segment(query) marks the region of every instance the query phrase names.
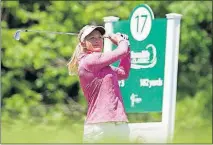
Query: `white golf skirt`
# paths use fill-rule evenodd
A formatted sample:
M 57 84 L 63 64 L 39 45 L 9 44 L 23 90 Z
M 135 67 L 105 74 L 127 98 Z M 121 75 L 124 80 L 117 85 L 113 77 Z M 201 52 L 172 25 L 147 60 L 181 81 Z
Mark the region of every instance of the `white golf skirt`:
M 107 122 L 105 123 L 87 124 L 84 125 L 84 132 L 83 139 L 83 143 L 129 143 L 130 130 L 128 124 L 129 123 L 123 122 Z

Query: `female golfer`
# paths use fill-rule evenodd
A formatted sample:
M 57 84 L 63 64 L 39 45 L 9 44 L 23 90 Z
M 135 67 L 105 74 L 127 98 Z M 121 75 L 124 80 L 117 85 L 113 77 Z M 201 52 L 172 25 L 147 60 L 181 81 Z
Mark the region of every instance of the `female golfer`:
M 105 29 L 101 26 L 87 25 L 82 28 L 79 34 L 79 44 L 78 44 L 71 60 L 68 64 L 68 68 L 70 73 L 77 72 L 84 95 L 87 101 L 88 105 L 87 115 L 84 127 L 84 133 L 83 142 L 88 143 L 116 143 L 125 143 L 129 141 L 129 128 L 127 123 L 128 121 L 126 113 L 124 107 L 123 100 L 119 89 L 118 80 L 122 80 L 127 78 L 129 74 L 130 66 L 130 51 L 128 45 L 128 41 L 124 34 L 112 34 L 107 37 L 110 39 L 116 46 L 117 44 L 117 49 L 110 52 L 102 52 L 103 48 L 103 36 L 105 33 Z M 109 66 L 120 59 L 120 63 L 118 67 Z

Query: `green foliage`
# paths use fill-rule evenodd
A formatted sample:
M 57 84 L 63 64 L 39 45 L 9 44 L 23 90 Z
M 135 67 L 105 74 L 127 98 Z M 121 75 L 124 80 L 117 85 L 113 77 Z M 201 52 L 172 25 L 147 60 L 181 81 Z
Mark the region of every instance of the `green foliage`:
M 194 127 L 201 127 L 204 125 L 206 125 L 211 123 L 212 121 L 212 115 L 210 111 L 205 111 L 208 110 L 212 110 L 212 105 L 209 104 L 209 102 L 212 102 L 212 97 L 207 93 L 212 93 L 210 85 L 208 88 L 209 92 L 207 91 L 202 91 L 196 94 L 197 95 L 193 98 L 192 98 L 188 96 L 186 97 L 178 103 L 176 114 L 177 115 L 176 122 L 179 122 L 179 127 L 183 129 L 183 128 L 187 128 L 186 127 L 190 129 Z M 187 111 L 187 115 L 186 117 L 186 113 Z M 193 117 L 193 121 L 192 119 Z M 205 121 L 205 124 L 204 123 Z
M 179 58 L 178 87 L 178 94 L 178 99 L 183 98 L 188 95 L 193 96 L 200 91 L 204 90 L 208 87 L 211 82 L 212 78 L 212 72 L 210 59 L 211 55 L 212 43 L 212 15 L 212 2 L 208 1 L 203 2 L 195 1 L 197 2 L 191 1 L 184 1 L 180 2 L 176 2 L 172 3 L 169 7 L 170 11 L 182 14 L 183 16 L 182 20 L 180 46 Z M 183 8 L 184 5 L 184 10 Z
M 62 143 L 63 138 L 66 143 L 77 142 L 79 138 L 70 133 L 69 130 L 62 130 L 57 134 L 44 135 L 37 129 L 28 130 L 19 134 L 21 128 L 31 128 L 32 124 L 42 124 L 44 129 L 44 133 L 48 134 L 47 128 L 51 124 L 74 124 L 78 121 L 83 124 L 83 120 L 85 116 L 86 103 L 79 85 L 78 77 L 68 75 L 67 64 L 74 50 L 77 38 L 75 36 L 33 33 L 29 32 L 22 34 L 20 41 L 16 41 L 12 37 L 17 29 L 26 29 L 71 32 L 78 32 L 85 24 L 96 24 L 103 25 L 103 17 L 112 15 L 120 17 L 120 19 L 128 19 L 130 12 L 139 4 L 148 4 L 152 9 L 156 18 L 163 18 L 166 14 L 175 12 L 183 15 L 181 22 L 181 30 L 179 52 L 179 60 L 177 94 L 177 99 L 175 135 L 175 142 L 179 143 L 182 141 L 194 143 L 201 142 L 210 142 L 212 133 L 207 126 L 211 126 L 212 118 L 212 91 L 211 87 L 212 81 L 212 3 L 211 1 L 92 1 L 31 1 L 27 2 L 17 1 L 1 1 L 2 10 L 1 23 L 2 42 L 1 47 L 1 83 L 2 109 L 3 135 L 2 140 L 6 143 L 10 142 L 7 136 L 13 136 L 15 143 L 21 143 L 27 138 L 26 142 L 30 143 L 44 143 L 44 141 L 58 143 Z M 154 120 L 159 120 L 160 114 L 153 114 L 152 117 L 138 114 L 129 115 L 129 119 L 134 122 Z M 200 141 L 195 136 L 199 135 L 197 130 L 201 128 L 207 128 L 207 138 L 203 137 Z M 182 138 L 191 132 L 194 132 L 188 140 Z M 49 139 L 53 136 L 59 135 L 60 139 Z M 33 131 L 31 138 L 27 132 Z M 10 124 L 14 124 L 14 128 L 10 128 Z M 32 136 L 36 136 L 38 140 L 34 140 Z M 27 122 L 31 124 L 28 126 L 24 126 Z M 16 134 L 20 135 L 15 139 Z M 64 135 L 69 133 L 69 137 Z
M 194 98 L 189 97 L 189 96 L 178 102 L 176 114 L 174 142 L 177 143 L 211 143 L 212 141 L 212 112 L 205 110 L 212 110 L 212 106 L 213 105 L 208 102 L 212 102 L 212 97 L 207 93 L 211 92 L 212 94 L 211 88 L 209 85 L 209 92 L 207 91 L 202 91 L 198 93 L 197 94 Z

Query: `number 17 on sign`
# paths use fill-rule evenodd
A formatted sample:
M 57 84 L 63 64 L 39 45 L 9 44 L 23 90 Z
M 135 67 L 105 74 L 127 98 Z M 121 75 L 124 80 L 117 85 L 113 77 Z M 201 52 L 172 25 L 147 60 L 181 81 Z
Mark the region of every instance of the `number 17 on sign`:
M 145 18 L 143 25 L 142 23 L 142 28 L 140 32 L 141 33 L 142 33 L 147 19 L 147 15 L 141 15 L 142 18 Z M 140 16 L 139 15 L 135 17 L 137 20 L 137 32 L 139 32 L 139 26 L 140 22 L 139 24 L 140 20 Z
M 131 33 L 134 39 L 138 41 L 142 41 L 146 39 L 149 34 L 151 30 L 152 24 L 152 20 L 154 19 L 154 15 L 153 15 L 152 11 L 150 11 L 148 6 L 144 5 L 144 7 L 137 8 L 131 15 L 130 23 L 130 27 Z

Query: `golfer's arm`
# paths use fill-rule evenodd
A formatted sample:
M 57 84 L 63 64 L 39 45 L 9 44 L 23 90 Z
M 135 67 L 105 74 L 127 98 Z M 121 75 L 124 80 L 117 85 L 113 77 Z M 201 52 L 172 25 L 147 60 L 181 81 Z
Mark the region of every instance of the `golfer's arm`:
M 99 70 L 106 66 L 108 66 L 113 63 L 119 60 L 123 57 L 127 55 L 128 53 L 128 41 L 124 40 L 118 44 L 117 50 L 116 48 L 115 50 L 108 52 L 100 53 L 96 53 L 92 54 L 85 59 L 85 66 L 87 70 L 94 72 Z
M 128 49 L 128 54 L 122 58 L 121 57 L 120 63 L 118 67 L 115 67 L 111 66 L 111 68 L 112 68 L 114 72 L 116 72 L 118 79 L 119 80 L 127 79 L 128 78 L 131 64 L 130 57 L 130 49 Z

